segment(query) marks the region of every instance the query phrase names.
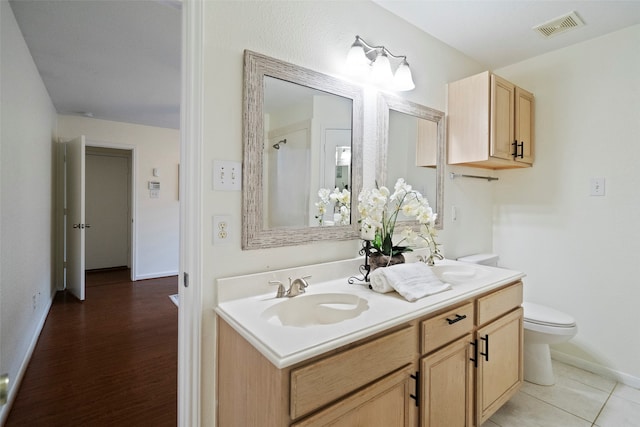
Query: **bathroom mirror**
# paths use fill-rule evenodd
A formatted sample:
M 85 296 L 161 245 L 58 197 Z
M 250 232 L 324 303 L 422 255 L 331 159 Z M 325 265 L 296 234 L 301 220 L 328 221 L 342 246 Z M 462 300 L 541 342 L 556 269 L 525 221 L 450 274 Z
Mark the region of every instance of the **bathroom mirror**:
M 363 98 L 361 88 L 324 74 L 249 51 L 245 51 L 244 62 L 243 136 L 244 140 L 243 171 L 243 226 L 242 249 L 253 249 L 293 245 L 322 240 L 345 240 L 358 238 L 357 211 L 357 195 L 362 184 L 362 132 Z M 340 203 L 324 204 L 324 214 L 320 210 L 321 199 L 318 194 L 321 188 L 331 192 L 335 188 L 350 197 L 350 202 L 340 215 Z
M 445 140 L 446 141 L 445 113 L 404 99 L 381 93 L 378 97 L 378 139 L 379 143 L 376 168 L 377 172 L 376 176 L 377 184 L 387 186 L 393 193 L 393 188 L 398 178 L 402 178 L 416 190 L 426 196 L 432 209 L 437 215 L 435 225 L 437 229 L 442 229 L 443 224 L 442 217 L 443 213 Z M 403 225 L 419 226 L 417 221 L 401 221 Z

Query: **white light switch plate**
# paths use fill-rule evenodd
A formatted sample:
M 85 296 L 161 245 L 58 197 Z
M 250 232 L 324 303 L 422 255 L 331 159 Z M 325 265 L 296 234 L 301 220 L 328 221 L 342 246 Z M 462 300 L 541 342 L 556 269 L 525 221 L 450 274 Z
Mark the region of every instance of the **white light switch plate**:
M 605 178 L 603 177 L 593 177 L 595 178 L 591 178 L 590 193 L 591 196 L 604 196 L 605 194 Z
M 220 191 L 241 191 L 242 173 L 242 166 L 241 162 L 230 161 L 214 160 L 213 175 L 213 189 Z

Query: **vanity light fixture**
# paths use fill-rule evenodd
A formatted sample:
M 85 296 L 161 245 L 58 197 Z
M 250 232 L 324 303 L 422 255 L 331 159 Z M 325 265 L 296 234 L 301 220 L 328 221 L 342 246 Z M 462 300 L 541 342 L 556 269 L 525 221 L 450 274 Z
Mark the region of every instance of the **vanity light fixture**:
M 383 46 L 372 46 L 357 35 L 356 40 L 352 45 L 347 56 L 347 64 L 352 74 L 358 76 L 370 75 L 371 80 L 375 83 L 398 91 L 408 91 L 415 88 L 410 68 L 405 56 L 392 54 L 388 49 Z M 389 57 L 396 59 L 401 60 L 395 74 L 393 74 Z

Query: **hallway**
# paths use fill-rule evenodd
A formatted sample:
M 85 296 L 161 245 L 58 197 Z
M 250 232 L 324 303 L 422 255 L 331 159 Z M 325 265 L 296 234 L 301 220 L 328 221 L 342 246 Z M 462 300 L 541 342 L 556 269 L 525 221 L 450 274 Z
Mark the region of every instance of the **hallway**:
M 177 422 L 177 360 L 178 310 L 168 296 L 177 293 L 177 276 L 133 282 L 129 281 L 129 269 L 87 272 L 86 300 L 81 303 L 65 292 L 57 293 L 5 426 L 103 426 L 124 425 L 147 426 L 175 426 Z

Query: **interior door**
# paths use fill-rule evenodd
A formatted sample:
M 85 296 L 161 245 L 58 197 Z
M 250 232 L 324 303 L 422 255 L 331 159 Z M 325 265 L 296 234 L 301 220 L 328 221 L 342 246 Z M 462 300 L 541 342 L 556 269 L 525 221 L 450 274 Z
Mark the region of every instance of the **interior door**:
M 66 232 L 67 289 L 82 302 L 85 298 L 85 176 L 85 137 L 81 136 L 66 143 L 66 203 L 67 209 Z

